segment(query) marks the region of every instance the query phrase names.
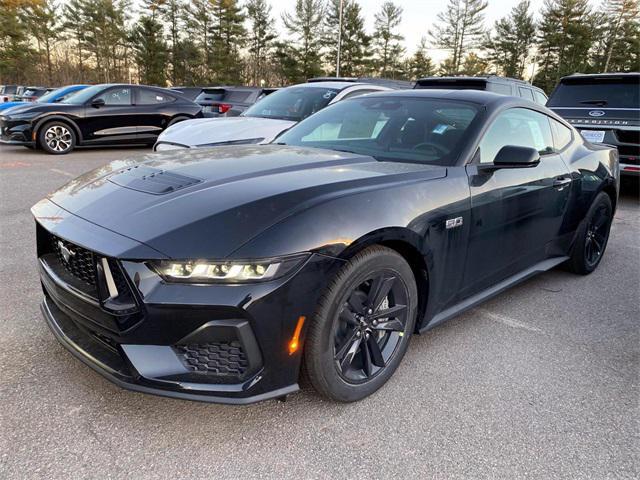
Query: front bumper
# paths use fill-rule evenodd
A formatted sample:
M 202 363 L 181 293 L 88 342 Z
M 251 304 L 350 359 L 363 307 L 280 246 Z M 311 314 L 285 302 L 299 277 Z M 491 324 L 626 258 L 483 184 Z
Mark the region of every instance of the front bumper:
M 288 345 L 295 331 L 299 317 L 311 318 L 326 280 L 340 267 L 342 261 L 321 255 L 312 255 L 297 270 L 287 277 L 257 284 L 229 285 L 195 285 L 166 283 L 143 262 L 109 259 L 112 268 L 120 270 L 119 290 L 129 289 L 134 298 L 132 304 L 124 306 L 101 300 L 92 293 L 83 292 L 78 283 L 61 268 L 59 260 L 47 249 L 45 237 L 60 234 L 47 231 L 40 223 L 37 228 L 40 276 L 45 298 L 42 304 L 42 311 L 48 325 L 61 344 L 79 359 L 109 380 L 126 389 L 171 397 L 219 403 L 245 404 L 282 396 L 297 391 L 302 349 L 289 354 Z M 66 236 L 64 241 L 83 245 L 80 232 L 73 240 Z M 303 346 L 305 329 L 299 339 Z M 95 258 L 104 258 L 98 250 Z
M 36 143 L 32 136 L 32 129 L 29 121 L 7 121 L 6 119 L 0 118 L 0 144 L 34 146 Z

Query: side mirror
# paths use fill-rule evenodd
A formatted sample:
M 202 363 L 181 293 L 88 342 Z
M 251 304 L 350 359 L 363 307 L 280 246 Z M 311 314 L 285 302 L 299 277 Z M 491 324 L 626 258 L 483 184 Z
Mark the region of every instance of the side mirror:
M 99 108 L 104 106 L 105 104 L 105 100 L 101 98 L 96 98 L 91 102 L 91 106 L 95 108 Z
M 540 159 L 540 153 L 534 148 L 510 145 L 508 145 L 501 148 L 494 159 L 493 166 L 495 168 L 520 168 L 533 167 L 539 163 Z

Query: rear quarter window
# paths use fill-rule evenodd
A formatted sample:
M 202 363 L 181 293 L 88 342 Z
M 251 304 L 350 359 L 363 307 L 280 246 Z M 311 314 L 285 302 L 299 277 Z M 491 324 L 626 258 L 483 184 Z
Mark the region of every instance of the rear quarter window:
M 490 90 L 496 93 L 509 96 L 513 95 L 512 91 L 512 87 L 510 85 L 498 83 L 492 83 L 491 86 Z
M 553 136 L 554 146 L 557 151 L 563 150 L 565 148 L 571 143 L 573 137 L 571 129 L 567 127 L 559 122 L 551 118 L 549 118 L 551 125 Z

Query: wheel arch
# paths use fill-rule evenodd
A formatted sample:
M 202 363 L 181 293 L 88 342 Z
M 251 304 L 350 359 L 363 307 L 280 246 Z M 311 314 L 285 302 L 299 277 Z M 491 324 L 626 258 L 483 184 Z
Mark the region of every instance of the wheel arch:
M 38 137 L 41 128 L 48 123 L 52 121 L 59 121 L 66 124 L 71 127 L 76 135 L 77 141 L 77 145 L 81 143 L 83 139 L 80 128 L 78 126 L 74 121 L 69 118 L 62 115 L 48 115 L 44 117 L 39 119 L 38 119 L 33 128 L 33 133 L 35 140 L 39 143 Z
M 397 227 L 398 228 L 387 228 L 371 232 L 351 243 L 338 257 L 348 260 L 364 249 L 376 245 L 380 245 L 392 249 L 406 260 L 413 272 L 418 292 L 418 314 L 416 324 L 416 332 L 419 330 L 425 317 L 429 294 L 430 272 L 428 259 L 431 251 L 426 247 L 422 238 L 410 229 Z

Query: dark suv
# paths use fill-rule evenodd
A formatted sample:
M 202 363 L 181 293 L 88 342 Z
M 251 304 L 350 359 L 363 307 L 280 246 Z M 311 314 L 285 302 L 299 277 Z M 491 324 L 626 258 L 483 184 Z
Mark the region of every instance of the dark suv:
M 417 80 L 414 89 L 451 89 L 458 90 L 469 89 L 489 91 L 495 93 L 503 95 L 520 97 L 532 101 L 541 105 L 545 105 L 547 101 L 547 97 L 543 90 L 525 81 L 511 78 L 489 75 L 489 76 L 467 77 L 469 76 L 449 77 L 428 77 Z
M 249 87 L 238 87 L 222 86 L 220 87 L 178 87 L 172 88 L 188 96 L 192 100 L 203 107 L 202 111 L 205 117 L 232 116 L 237 116 L 260 99 L 276 90 L 273 88 Z M 199 90 L 196 94 L 195 90 Z
M 619 153 L 621 174 L 640 176 L 640 73 L 606 73 L 604 74 L 576 74 L 562 78 L 550 96 L 547 106 L 563 117 L 580 131 L 584 138 L 593 143 L 603 143 L 617 147 Z

